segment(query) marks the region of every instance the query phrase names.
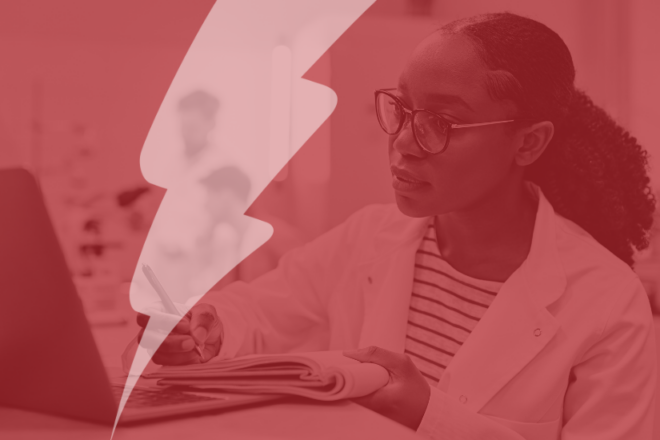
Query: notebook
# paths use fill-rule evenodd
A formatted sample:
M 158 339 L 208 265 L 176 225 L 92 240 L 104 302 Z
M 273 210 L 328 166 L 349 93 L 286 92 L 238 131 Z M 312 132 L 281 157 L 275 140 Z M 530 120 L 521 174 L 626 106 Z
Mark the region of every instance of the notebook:
M 265 394 L 295 395 L 322 401 L 330 401 L 360 397 L 373 393 L 388 383 L 390 374 L 381 366 L 371 363 L 361 363 L 345 356 L 338 351 L 287 354 L 271 354 L 251 355 L 228 360 L 212 360 L 207 363 L 184 366 L 162 367 L 146 376 L 157 380 L 160 386 L 179 386 L 200 390 L 210 390 L 260 395 Z

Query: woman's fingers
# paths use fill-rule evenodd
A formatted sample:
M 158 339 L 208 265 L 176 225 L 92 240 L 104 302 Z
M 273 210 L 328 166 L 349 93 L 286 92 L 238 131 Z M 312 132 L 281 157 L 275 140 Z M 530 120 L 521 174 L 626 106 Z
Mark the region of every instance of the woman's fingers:
M 201 363 L 202 360 L 197 352 L 195 350 L 183 353 L 164 353 L 156 352 L 152 358 L 155 363 L 161 365 L 184 365 Z
M 204 362 L 216 356 L 219 352 L 223 337 L 223 328 L 214 307 L 207 304 L 195 305 L 183 318 L 157 311 L 150 315 L 138 313 L 137 321 L 141 328 L 138 335 L 138 340 L 141 346 L 157 352 L 152 357 L 155 363 L 163 365 L 178 365 Z M 201 348 L 203 356 L 196 350 L 197 347 Z M 168 331 L 170 331 L 166 338 L 164 333 Z
M 344 356 L 363 362 L 368 362 L 380 365 L 393 373 L 402 373 L 407 369 L 409 362 L 409 358 L 405 355 L 392 352 L 379 347 L 371 346 L 359 350 L 345 351 Z
M 195 342 L 190 335 L 184 335 L 172 333 L 163 339 L 163 334 L 161 333 L 151 331 L 142 329 L 138 334 L 138 338 L 140 345 L 148 349 L 156 349 L 161 353 L 180 353 L 193 351 L 195 348 Z M 158 343 L 162 340 L 162 343 L 158 347 Z
M 174 327 L 172 331 L 178 333 L 182 334 L 186 334 L 190 332 L 190 313 L 179 319 L 179 321 Z M 137 323 L 141 328 L 146 328 L 151 318 L 150 316 L 142 313 L 137 313 Z M 158 319 L 157 315 L 154 319 Z
M 207 338 L 212 331 L 220 322 L 214 307 L 206 304 L 201 304 L 194 307 L 190 310 L 190 331 L 193 337 L 198 344 L 202 345 L 206 343 Z
M 170 334 L 163 342 L 159 348 L 158 347 L 158 352 L 179 353 L 189 352 L 194 350 L 196 345 L 194 340 L 188 335 Z
M 140 327 L 145 328 L 146 328 L 150 318 L 149 316 L 138 312 L 137 315 L 137 323 Z
M 143 328 L 141 329 L 140 329 L 137 336 L 137 340 L 140 345 L 145 329 Z
M 177 324 L 172 331 L 176 333 L 183 334 L 189 334 L 190 332 L 190 317 L 187 315 L 181 319 Z

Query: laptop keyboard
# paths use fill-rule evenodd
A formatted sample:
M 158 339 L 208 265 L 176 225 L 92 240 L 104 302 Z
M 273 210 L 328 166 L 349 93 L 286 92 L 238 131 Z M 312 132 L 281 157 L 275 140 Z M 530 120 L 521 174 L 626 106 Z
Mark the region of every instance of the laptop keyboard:
M 149 389 L 135 388 L 132 391 L 126 405 L 126 408 L 139 408 L 194 403 L 206 401 L 224 400 L 227 398 L 217 398 L 186 393 L 165 388 L 163 389 Z M 120 401 L 123 391 L 123 387 L 119 386 L 112 386 L 113 393 L 116 400 Z

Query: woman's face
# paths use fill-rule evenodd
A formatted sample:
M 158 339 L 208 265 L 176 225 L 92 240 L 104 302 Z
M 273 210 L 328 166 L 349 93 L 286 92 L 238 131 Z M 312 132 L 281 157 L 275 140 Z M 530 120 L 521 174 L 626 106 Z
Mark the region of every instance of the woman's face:
M 452 130 L 449 146 L 443 153 L 432 155 L 420 149 L 416 143 L 408 120 L 400 133 L 389 138 L 389 154 L 396 200 L 400 210 L 408 216 L 419 217 L 444 214 L 470 209 L 499 189 L 506 188 L 512 179 L 520 179 L 521 175 L 514 162 L 518 139 L 506 124 Z M 479 58 L 475 49 L 467 38 L 459 35 L 447 35 L 437 32 L 426 39 L 417 47 L 400 77 L 396 94 L 409 109 L 425 109 L 437 113 L 452 123 L 476 123 L 511 119 L 515 113 L 515 106 L 509 101 L 493 101 L 485 86 L 488 69 Z M 415 179 L 417 183 L 407 183 L 396 176 L 402 174 L 406 180 Z

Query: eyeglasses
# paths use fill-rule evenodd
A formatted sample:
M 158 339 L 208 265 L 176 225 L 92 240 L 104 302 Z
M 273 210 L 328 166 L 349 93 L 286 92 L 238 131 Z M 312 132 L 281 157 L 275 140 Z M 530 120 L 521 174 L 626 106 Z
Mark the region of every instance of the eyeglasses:
M 409 115 L 414 138 L 421 149 L 431 154 L 438 154 L 444 152 L 448 147 L 452 129 L 475 127 L 515 122 L 520 120 L 507 120 L 468 124 L 455 124 L 447 121 L 439 115 L 425 109 L 411 110 L 407 109 L 400 99 L 390 92 L 395 89 L 381 89 L 375 91 L 375 101 L 377 118 L 382 129 L 389 135 L 397 135 L 405 125 L 406 116 Z

